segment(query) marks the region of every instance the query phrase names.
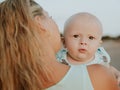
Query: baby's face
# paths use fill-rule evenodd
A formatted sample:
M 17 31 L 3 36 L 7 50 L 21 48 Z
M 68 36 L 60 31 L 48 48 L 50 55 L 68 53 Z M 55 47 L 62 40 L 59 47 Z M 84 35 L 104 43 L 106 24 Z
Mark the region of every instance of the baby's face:
M 96 23 L 86 22 L 86 21 L 84 22 L 83 20 L 82 24 L 80 20 L 76 20 L 72 22 L 66 29 L 67 29 L 65 34 L 64 35 L 65 43 L 64 43 L 66 48 L 68 49 L 68 59 L 75 60 L 79 62 L 89 61 L 89 60 L 93 58 L 95 53 L 99 46 L 101 41 L 102 31 L 99 29 L 101 29 Z

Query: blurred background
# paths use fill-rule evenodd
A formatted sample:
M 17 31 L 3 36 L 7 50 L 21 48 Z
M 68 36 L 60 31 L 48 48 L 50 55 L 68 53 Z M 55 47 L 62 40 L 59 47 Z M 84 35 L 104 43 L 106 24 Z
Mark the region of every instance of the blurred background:
M 104 35 L 109 35 L 114 37 L 120 35 L 120 0 L 91 0 L 93 1 L 89 0 L 34 0 L 36 1 L 43 7 L 56 22 L 58 25 L 61 32 L 63 31 L 64 22 L 72 15 L 79 12 L 89 12 L 93 14 L 99 18 L 102 23 L 104 31 Z
M 116 37 L 104 36 L 103 39 L 103 44 L 102 45 L 106 50 L 109 54 L 111 58 L 111 63 L 109 63 L 115 67 L 120 71 L 120 36 Z

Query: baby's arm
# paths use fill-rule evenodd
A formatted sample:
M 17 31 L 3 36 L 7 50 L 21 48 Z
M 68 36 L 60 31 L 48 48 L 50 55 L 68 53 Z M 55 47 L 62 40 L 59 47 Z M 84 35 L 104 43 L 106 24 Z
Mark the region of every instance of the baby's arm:
M 119 87 L 120 85 L 120 71 L 115 68 L 116 67 L 110 66 L 110 70 L 112 70 L 112 71 L 115 75 L 117 79 Z

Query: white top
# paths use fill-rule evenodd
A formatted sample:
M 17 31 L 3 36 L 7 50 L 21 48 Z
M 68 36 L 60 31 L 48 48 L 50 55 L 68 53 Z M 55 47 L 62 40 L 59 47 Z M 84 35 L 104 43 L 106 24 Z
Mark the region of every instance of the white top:
M 62 80 L 55 85 L 45 90 L 94 90 L 90 79 L 89 76 L 86 65 L 74 65 L 76 66 L 72 65 L 71 65 L 70 69 L 67 74 L 66 74 Z
M 57 56 L 58 61 L 62 63 L 67 64 L 70 66 L 70 69 L 60 82 L 59 82 L 55 85 L 45 90 L 94 90 L 92 84 L 92 82 L 91 82 L 87 68 L 87 65 L 94 64 L 106 64 L 107 62 L 107 65 L 110 61 L 110 57 L 104 49 L 105 48 L 100 47 L 102 48 L 99 48 L 95 55 L 95 59 L 88 63 L 79 65 L 73 65 L 68 62 L 66 55 L 67 51 L 66 49 L 62 49 L 57 55 L 56 58 Z

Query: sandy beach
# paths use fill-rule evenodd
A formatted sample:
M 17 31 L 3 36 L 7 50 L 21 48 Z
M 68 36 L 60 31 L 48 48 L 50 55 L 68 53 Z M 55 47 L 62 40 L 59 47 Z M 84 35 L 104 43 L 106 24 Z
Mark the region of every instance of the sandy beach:
M 109 54 L 111 58 L 111 65 L 112 65 L 118 69 L 119 71 L 120 69 L 120 39 L 118 40 L 104 40 L 102 45 Z

